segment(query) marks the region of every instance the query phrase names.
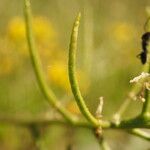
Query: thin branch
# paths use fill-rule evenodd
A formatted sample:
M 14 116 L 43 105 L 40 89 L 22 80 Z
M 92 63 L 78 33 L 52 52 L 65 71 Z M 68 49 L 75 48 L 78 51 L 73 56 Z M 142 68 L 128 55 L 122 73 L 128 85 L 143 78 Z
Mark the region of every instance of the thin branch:
M 120 119 L 125 112 L 132 101 L 133 100 L 136 98 L 137 94 L 141 91 L 142 87 L 143 86 L 139 84 L 135 84 L 132 88 L 127 97 L 121 105 L 117 111 L 113 116 L 113 119 L 116 121 L 120 121 Z M 148 68 L 144 68 L 142 69 L 146 71 L 147 69 Z
M 102 150 L 111 150 L 110 146 L 108 144 L 104 138 L 102 136 L 100 140 L 99 139 L 99 144 Z
M 113 120 L 117 122 L 120 122 L 120 119 L 125 112 L 127 108 L 131 102 L 131 99 L 130 98 L 126 98 L 117 111 L 113 116 Z
M 33 124 L 42 125 L 57 124 L 57 123 L 60 124 L 65 124 L 66 122 L 65 120 L 59 119 L 52 117 L 47 118 L 43 116 L 37 116 L 33 118 L 34 117 L 23 116 L 19 115 L 15 116 L 7 115 L 0 115 L 0 121 L 1 123 L 5 123 L 17 125 L 22 126 L 29 126 Z
M 88 121 L 96 126 L 99 124 L 98 120 L 91 114 L 87 106 L 86 105 L 84 100 L 81 94 L 78 83 L 76 75 L 76 65 L 75 67 L 76 59 L 77 42 L 78 35 L 78 31 L 79 25 L 81 15 L 80 12 L 76 19 L 74 23 L 72 31 L 70 44 L 69 49 L 69 55 L 68 66 L 69 78 L 72 91 L 73 94 L 79 108 L 82 113 Z
M 148 90 L 146 88 L 145 93 L 145 102 L 144 102 L 141 115 L 146 117 L 150 117 L 150 94 Z M 146 40 L 147 44 L 146 46 L 147 52 L 147 57 L 146 55 L 147 59 L 147 63 L 146 66 L 147 64 L 147 69 L 148 71 L 146 72 L 150 73 L 150 40 L 149 38 L 147 42 Z M 150 17 L 149 17 L 146 22 L 144 27 L 145 27 L 146 32 L 150 32 Z
M 150 94 L 148 89 L 145 89 L 145 102 L 143 104 L 141 115 L 147 117 L 149 117 L 150 119 L 150 95 L 148 94 Z M 150 54 L 148 54 L 147 58 L 148 56 L 148 61 L 146 65 L 147 71 L 149 74 L 150 72 Z M 147 47 L 149 50 L 150 52 L 150 43 L 148 47 Z
M 59 111 L 66 120 L 70 122 L 74 122 L 74 118 L 73 117 L 60 103 L 57 99 L 55 95 L 52 90 L 48 87 L 47 83 L 42 70 L 42 66 L 39 58 L 37 52 L 33 35 L 32 26 L 32 19 L 30 5 L 30 0 L 24 0 L 25 4 L 25 14 L 26 32 L 27 38 L 30 54 L 30 55 L 32 62 L 35 74 L 40 88 L 45 97 L 51 105 Z
M 132 119 L 126 120 L 122 120 L 122 121 L 118 123 L 113 123 L 115 124 L 111 123 L 111 128 L 115 128 L 126 129 L 141 128 L 146 128 L 150 129 L 150 118 L 147 118 L 142 116 L 138 116 L 138 117 Z
M 150 109 L 150 105 L 149 94 L 149 90 L 146 89 L 145 92 L 145 102 L 144 102 L 141 115 L 146 117 L 150 117 L 150 111 L 149 113 Z
M 133 129 L 127 132 L 129 132 L 129 133 L 144 139 L 148 141 L 150 141 L 150 134 L 148 134 L 148 133 L 143 131 L 139 129 Z
M 0 115 L 0 123 L 12 124 L 18 126 L 30 126 L 34 124 L 36 125 L 43 126 L 48 126 L 54 124 L 64 125 L 68 125 L 78 127 L 79 127 L 91 128 L 92 130 L 93 126 L 87 122 L 81 121 L 76 121 L 76 123 L 71 123 L 65 120 L 60 118 L 50 117 L 49 118 L 42 116 L 31 117 L 16 115 L 18 116 L 12 116 Z
M 65 120 L 60 118 L 56 118 L 52 116 L 48 118 L 44 116 L 37 116 L 33 118 L 34 117 L 24 116 L 16 115 L 18 116 L 12 116 L 0 115 L 0 123 L 5 123 L 12 124 L 20 126 L 28 126 L 33 124 L 47 126 L 52 124 L 67 125 L 77 127 L 83 127 L 93 129 L 95 128 L 95 126 L 85 121 L 76 121 L 75 123 L 71 123 Z M 103 122 L 102 126 L 98 126 L 101 127 L 103 129 L 127 129 L 142 128 L 146 128 L 150 129 L 150 119 L 148 120 L 144 120 L 141 118 L 136 118 L 138 119 L 133 119 L 121 121 L 119 124 L 111 123 L 113 122 L 103 121 Z

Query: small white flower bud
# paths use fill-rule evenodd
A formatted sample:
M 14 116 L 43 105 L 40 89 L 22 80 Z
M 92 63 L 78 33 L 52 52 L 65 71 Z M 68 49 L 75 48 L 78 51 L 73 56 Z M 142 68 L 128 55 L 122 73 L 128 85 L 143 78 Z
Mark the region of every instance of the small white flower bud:
M 130 83 L 136 83 L 140 81 L 140 80 L 147 79 L 149 76 L 150 78 L 150 74 L 148 73 L 142 72 L 141 75 L 140 75 L 136 77 L 131 80 L 130 79 Z
M 145 98 L 141 96 L 139 96 L 139 99 L 144 103 L 145 102 Z
M 99 98 L 100 101 L 96 111 L 96 116 L 99 120 L 102 116 L 103 104 L 104 98 L 102 97 Z

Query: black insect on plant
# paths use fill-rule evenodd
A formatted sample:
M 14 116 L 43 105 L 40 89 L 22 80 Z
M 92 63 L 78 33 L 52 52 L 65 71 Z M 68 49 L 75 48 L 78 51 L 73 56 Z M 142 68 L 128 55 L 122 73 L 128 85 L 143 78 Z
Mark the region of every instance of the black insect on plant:
M 150 40 L 150 32 L 147 32 L 143 34 L 142 37 L 142 51 L 138 56 L 141 60 L 142 64 L 145 64 L 147 60 L 147 54 L 148 52 L 147 47 Z

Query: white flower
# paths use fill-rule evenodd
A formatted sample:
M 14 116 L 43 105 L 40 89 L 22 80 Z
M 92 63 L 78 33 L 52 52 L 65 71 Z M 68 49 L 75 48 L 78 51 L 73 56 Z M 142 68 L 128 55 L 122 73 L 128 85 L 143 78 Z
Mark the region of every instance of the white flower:
M 136 77 L 131 80 L 130 79 L 130 83 L 136 83 L 142 80 L 144 80 L 148 78 L 149 76 L 150 78 L 150 74 L 148 73 L 142 72 L 141 75 L 140 75 Z

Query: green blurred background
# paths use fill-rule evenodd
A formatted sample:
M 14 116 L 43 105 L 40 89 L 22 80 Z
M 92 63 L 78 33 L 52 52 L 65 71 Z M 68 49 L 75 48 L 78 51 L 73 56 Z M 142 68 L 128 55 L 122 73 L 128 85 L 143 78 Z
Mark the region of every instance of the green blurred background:
M 53 89 L 60 100 L 69 111 L 80 116 L 80 112 L 77 108 L 70 90 L 67 74 L 67 56 L 71 30 L 74 19 L 79 11 L 82 15 L 79 33 L 77 61 L 78 67 L 77 72 L 81 90 L 88 106 L 93 113 L 95 113 L 99 100 L 100 95 L 104 97 L 104 104 L 103 117 L 110 120 L 113 114 L 121 104 L 127 95 L 131 88 L 129 80 L 136 76 L 141 72 L 142 66 L 139 59 L 135 56 L 141 52 L 141 36 L 144 32 L 144 24 L 147 18 L 147 14 L 150 10 L 150 0 L 90 0 L 42 0 L 31 0 L 33 12 L 33 27 L 39 54 L 42 62 L 45 75 L 50 86 Z M 48 118 L 52 116 L 57 115 L 55 111 L 45 100 L 37 84 L 29 56 L 25 36 L 23 6 L 23 0 L 0 0 L 0 91 L 0 119 L 4 120 L 8 118 L 20 118 L 26 120 L 32 120 L 32 118 Z M 41 135 L 38 139 L 38 144 L 41 150 L 65 150 L 71 143 L 73 150 L 99 150 L 98 144 L 91 131 L 84 129 L 67 128 L 59 125 L 52 125 L 42 128 L 37 128 Z M 0 122 L 0 150 L 36 150 L 35 146 L 34 137 L 28 128 Z M 147 150 L 150 146 L 148 142 L 120 131 L 104 131 L 104 135 L 113 150 Z M 138 114 L 141 110 L 142 103 L 138 101 L 132 103 L 123 117 L 129 118 Z

